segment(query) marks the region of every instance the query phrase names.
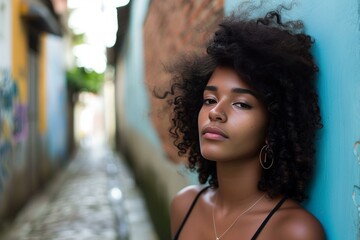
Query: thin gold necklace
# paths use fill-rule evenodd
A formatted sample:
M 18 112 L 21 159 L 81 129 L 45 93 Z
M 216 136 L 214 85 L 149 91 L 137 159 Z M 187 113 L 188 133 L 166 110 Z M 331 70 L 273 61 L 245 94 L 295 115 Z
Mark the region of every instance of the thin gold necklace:
M 219 240 L 231 229 L 241 216 L 248 212 L 249 211 L 259 202 L 264 198 L 265 194 L 263 194 L 260 198 L 255 201 L 251 206 L 244 211 L 240 213 L 229 227 L 228 227 L 219 237 L 217 233 L 215 219 L 214 215 L 215 208 L 217 201 L 217 194 L 216 197 L 215 202 L 212 208 L 212 216 L 214 231 L 215 236 L 215 240 Z

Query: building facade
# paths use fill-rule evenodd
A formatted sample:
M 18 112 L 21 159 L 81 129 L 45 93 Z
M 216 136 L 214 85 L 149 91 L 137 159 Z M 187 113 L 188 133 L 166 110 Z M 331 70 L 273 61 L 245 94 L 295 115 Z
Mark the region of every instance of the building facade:
M 0 0 L 0 51 L 2 56 L 0 62 L 0 222 L 4 222 L 8 219 L 13 217 L 17 212 L 36 191 L 45 185 L 51 176 L 60 169 L 68 155 L 68 123 L 67 114 L 68 110 L 65 74 L 65 65 L 63 53 L 65 48 L 63 41 L 59 17 L 55 12 L 51 1 Z

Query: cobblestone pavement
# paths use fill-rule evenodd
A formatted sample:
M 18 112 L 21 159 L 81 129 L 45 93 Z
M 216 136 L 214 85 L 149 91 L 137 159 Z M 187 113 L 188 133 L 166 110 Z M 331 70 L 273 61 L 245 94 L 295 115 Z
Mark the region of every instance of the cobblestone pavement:
M 6 240 L 98 240 L 120 240 L 124 239 L 135 240 L 153 240 L 157 239 L 149 219 L 143 199 L 127 167 L 119 156 L 102 145 L 80 149 L 75 157 L 71 162 L 49 185 L 42 193 L 34 198 L 18 216 L 14 222 L 7 229 L 0 238 Z

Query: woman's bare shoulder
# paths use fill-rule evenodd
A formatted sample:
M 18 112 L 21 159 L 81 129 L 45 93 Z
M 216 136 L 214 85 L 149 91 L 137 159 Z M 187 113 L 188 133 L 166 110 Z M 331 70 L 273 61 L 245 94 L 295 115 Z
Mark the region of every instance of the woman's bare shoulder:
M 288 199 L 280 210 L 276 223 L 279 235 L 278 239 L 297 240 L 325 240 L 326 238 L 324 230 L 321 224 L 318 219 L 296 202 Z
M 181 215 L 185 215 L 191 204 L 194 200 L 196 196 L 203 188 L 204 187 L 196 185 L 192 185 L 184 188 L 177 193 L 173 199 L 171 205 L 171 211 Z
M 202 186 L 196 185 L 192 185 L 184 188 L 177 193 L 173 199 L 171 203 L 170 213 L 171 217 L 171 229 L 173 234 L 179 227 L 190 207 L 195 198 L 204 187 Z

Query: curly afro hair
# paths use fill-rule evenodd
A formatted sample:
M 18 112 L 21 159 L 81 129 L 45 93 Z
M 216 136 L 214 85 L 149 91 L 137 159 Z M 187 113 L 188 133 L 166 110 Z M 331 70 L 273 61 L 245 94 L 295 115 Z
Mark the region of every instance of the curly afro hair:
M 236 71 L 239 75 L 243 79 L 259 93 L 267 108 L 269 119 L 266 140 L 273 153 L 274 164 L 270 169 L 264 170 L 258 185 L 259 190 L 265 191 L 272 197 L 280 195 L 285 195 L 299 201 L 306 199 L 306 187 L 312 176 L 315 159 L 315 139 L 317 129 L 322 127 L 317 95 L 315 85 L 315 81 L 318 70 L 311 53 L 311 47 L 314 42 L 310 36 L 303 33 L 303 25 L 301 21 L 282 21 L 281 12 L 282 8 L 269 12 L 263 17 L 252 19 L 245 15 L 232 15 L 226 18 L 219 24 L 219 28 L 207 46 L 205 55 L 197 54 L 183 57 L 167 69 L 172 76 L 171 88 L 160 98 L 166 99 L 172 110 L 171 127 L 169 131 L 178 150 L 179 156 L 188 156 L 188 169 L 198 172 L 199 180 L 201 184 L 209 183 L 212 187 L 217 187 L 216 162 L 205 159 L 200 152 L 197 120 L 199 111 L 202 106 L 204 88 L 216 67 L 229 67 Z

